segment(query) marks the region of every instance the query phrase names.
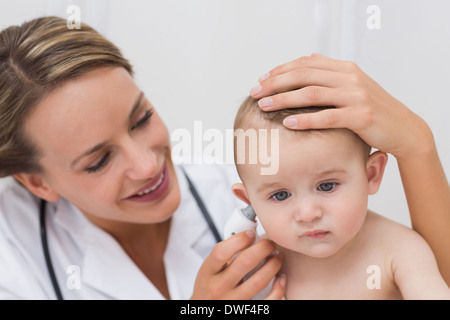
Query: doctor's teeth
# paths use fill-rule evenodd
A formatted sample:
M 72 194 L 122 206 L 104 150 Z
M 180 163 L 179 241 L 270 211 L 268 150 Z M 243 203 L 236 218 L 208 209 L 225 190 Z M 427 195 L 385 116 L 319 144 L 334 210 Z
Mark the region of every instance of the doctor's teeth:
M 152 187 L 139 193 L 137 193 L 137 196 L 142 196 L 149 193 L 153 191 L 160 186 L 162 182 L 164 177 L 164 173 L 163 173 L 155 185 Z

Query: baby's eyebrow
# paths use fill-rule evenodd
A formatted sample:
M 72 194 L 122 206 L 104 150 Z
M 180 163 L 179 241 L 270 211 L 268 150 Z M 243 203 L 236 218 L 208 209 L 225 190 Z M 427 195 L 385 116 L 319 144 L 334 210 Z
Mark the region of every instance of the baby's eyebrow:
M 329 169 L 325 169 L 324 171 L 320 171 L 313 175 L 319 179 L 322 177 L 333 175 L 340 175 L 348 173 L 347 169 L 341 168 L 333 168 Z M 258 193 L 263 191 L 267 189 L 274 189 L 283 187 L 283 182 L 281 181 L 277 181 L 279 182 L 270 182 L 261 184 L 257 189 Z
M 333 174 L 344 174 L 348 172 L 346 169 L 342 168 L 331 168 L 333 169 L 328 169 L 320 172 L 316 175 L 319 176 L 325 176 Z
M 258 193 L 263 191 L 267 189 L 272 189 L 281 187 L 281 183 L 279 182 L 273 182 L 271 183 L 265 183 L 259 186 L 257 190 Z

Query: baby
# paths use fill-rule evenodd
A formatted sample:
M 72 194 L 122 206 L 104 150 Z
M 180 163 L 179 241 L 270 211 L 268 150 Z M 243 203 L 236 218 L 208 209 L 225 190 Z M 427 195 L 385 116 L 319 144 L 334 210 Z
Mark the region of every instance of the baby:
M 248 97 L 237 112 L 234 129 L 250 130 L 258 132 L 262 129 L 275 133 L 279 141 L 263 138 L 270 142 L 268 149 L 278 151 L 278 171 L 272 174 L 260 174 L 265 162 L 259 160 L 254 163 L 240 161 L 235 164 L 242 182 L 232 186 L 235 195 L 252 206 L 268 237 L 277 244 L 284 257 L 283 273 L 287 276 L 286 299 L 450 299 L 450 290 L 440 275 L 433 253 L 426 242 L 413 230 L 379 215 L 367 209 L 368 195 L 378 192 L 387 160 L 387 155 L 379 151 L 370 154 L 371 148 L 349 129 L 337 129 L 293 131 L 283 127 L 282 120 L 288 115 L 305 112 L 320 112 L 324 107 L 299 108 L 272 112 L 262 112 L 254 99 Z M 242 152 L 249 156 L 249 144 L 242 148 L 235 148 L 235 158 L 244 159 Z

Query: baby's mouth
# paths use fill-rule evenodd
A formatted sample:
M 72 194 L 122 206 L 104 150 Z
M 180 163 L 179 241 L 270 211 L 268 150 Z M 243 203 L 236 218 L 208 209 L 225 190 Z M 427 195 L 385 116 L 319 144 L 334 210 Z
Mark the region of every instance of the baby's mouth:
M 302 236 L 304 236 L 308 237 L 312 239 L 322 239 L 326 237 L 330 232 L 329 231 L 321 230 L 315 230 L 311 231 L 308 231 L 302 234 Z

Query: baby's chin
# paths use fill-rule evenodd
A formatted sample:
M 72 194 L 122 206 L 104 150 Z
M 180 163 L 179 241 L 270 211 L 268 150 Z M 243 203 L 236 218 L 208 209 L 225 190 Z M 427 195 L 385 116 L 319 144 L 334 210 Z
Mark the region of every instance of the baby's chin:
M 319 250 L 315 249 L 317 250 L 301 250 L 295 251 L 298 253 L 312 258 L 323 259 L 328 258 L 334 255 L 339 251 L 337 250 L 327 250 L 323 249 Z
M 332 250 L 316 250 L 314 251 L 312 250 L 308 252 L 298 252 L 310 257 L 320 259 L 325 259 L 335 255 L 338 251 L 339 250 L 330 251 Z
M 316 244 L 312 246 L 302 246 L 291 248 L 284 247 L 278 244 L 280 251 L 289 252 L 292 254 L 299 254 L 313 258 L 321 259 L 325 259 L 333 256 L 341 250 L 342 246 L 331 245 L 329 244 L 319 243 L 321 244 Z

